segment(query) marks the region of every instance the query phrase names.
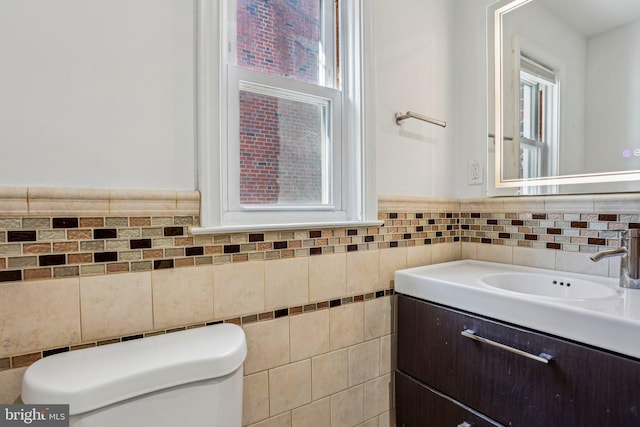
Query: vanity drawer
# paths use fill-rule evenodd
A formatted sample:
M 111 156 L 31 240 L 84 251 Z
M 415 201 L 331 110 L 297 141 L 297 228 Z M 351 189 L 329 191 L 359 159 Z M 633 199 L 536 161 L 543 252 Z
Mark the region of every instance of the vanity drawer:
M 553 337 L 454 310 L 402 295 L 398 296 L 398 369 L 444 394 L 506 425 L 533 427 L 585 425 L 603 427 L 640 426 L 640 362 L 635 360 Z M 461 334 L 469 329 L 477 335 L 533 355 L 544 353 L 554 356 L 550 363 L 544 363 L 487 343 L 482 343 Z
M 501 425 L 475 413 L 456 402 L 440 394 L 401 372 L 396 372 L 395 378 L 396 388 L 396 426 L 401 427 L 456 427 L 460 426 L 479 427 L 500 427 Z

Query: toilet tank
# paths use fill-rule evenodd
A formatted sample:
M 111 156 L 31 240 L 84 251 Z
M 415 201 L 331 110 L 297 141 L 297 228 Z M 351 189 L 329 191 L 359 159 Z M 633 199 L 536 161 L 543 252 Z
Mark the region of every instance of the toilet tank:
M 242 425 L 242 368 L 247 352 L 245 335 L 241 327 L 231 324 L 219 324 L 210 326 L 58 354 L 41 359 L 29 367 L 25 373 L 22 385 L 22 401 L 33 404 L 69 404 L 71 426 L 80 427 L 109 426 L 142 426 L 151 425 L 159 427 L 181 425 L 196 427 L 204 426 L 229 427 Z

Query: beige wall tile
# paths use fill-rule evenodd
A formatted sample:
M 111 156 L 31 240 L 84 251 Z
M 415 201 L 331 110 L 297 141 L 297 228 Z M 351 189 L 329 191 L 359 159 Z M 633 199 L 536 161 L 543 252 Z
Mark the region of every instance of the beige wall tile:
M 19 401 L 22 379 L 27 368 L 27 367 L 0 371 L 0 404 L 13 404 Z
M 396 420 L 395 409 L 386 412 L 378 416 L 378 427 L 396 427 Z
M 340 391 L 345 390 L 348 386 L 348 348 L 336 351 L 312 358 L 312 399 L 316 400 Z
M 243 386 L 243 425 L 249 424 L 263 420 L 269 417 L 269 389 L 268 372 L 264 371 L 256 374 L 245 376 Z
M 177 192 L 168 190 L 111 190 L 109 195 L 110 201 L 109 207 L 111 214 L 124 214 L 145 215 L 174 213 L 177 209 Z
M 364 301 L 364 339 L 368 340 L 390 334 L 393 328 L 392 297 L 381 297 L 372 300 Z
M 0 187 L 0 206 L 2 206 L 2 215 L 28 215 L 28 187 Z
M 604 259 L 598 262 L 591 261 L 589 257 L 592 254 L 586 253 L 559 251 L 552 251 L 555 252 L 556 260 L 555 268 L 560 271 L 565 271 L 582 273 L 587 274 L 592 274 L 600 276 L 608 276 L 609 270 L 609 259 Z
M 82 341 L 88 341 L 110 337 L 124 336 L 153 329 L 151 278 L 150 272 L 87 277 L 80 278 L 80 293 L 82 324 Z
M 397 334 L 392 334 L 380 338 L 380 375 L 385 374 L 391 372 L 395 370 L 397 366 Z
M 397 270 L 407 268 L 407 248 L 390 248 L 388 249 L 384 249 L 380 251 L 380 279 L 379 288 L 390 288 L 394 278 L 394 272 Z
M 533 197 L 530 196 L 526 197 L 507 197 L 503 199 L 504 206 L 503 210 L 498 210 L 495 212 L 518 212 L 539 213 L 545 211 L 545 197 Z
M 476 199 L 464 199 L 460 200 L 460 208 L 461 212 L 500 212 L 504 211 L 504 198 L 478 198 Z
M 363 383 L 376 377 L 379 375 L 380 361 L 380 347 L 379 340 L 375 339 L 349 348 L 349 387 Z
M 409 196 L 383 195 L 378 195 L 378 207 L 380 212 L 395 212 L 402 211 L 425 212 L 456 212 L 460 210 L 461 203 L 458 199 L 444 198 L 433 198 Z
M 264 305 L 264 261 L 236 263 L 214 266 L 214 312 L 217 318 L 222 318 L 257 313 L 265 310 Z
M 176 194 L 177 199 L 176 214 L 181 215 L 198 215 L 200 211 L 200 191 L 177 191 Z
M 289 317 L 283 317 L 278 319 L 254 323 L 244 326 L 247 341 L 248 351 L 247 357 L 245 361 L 245 375 L 284 365 L 290 362 L 289 355 L 290 351 L 289 342 Z
M 0 284 L 0 331 L 2 335 L 0 342 L 0 357 L 10 355 L 70 345 L 81 341 L 81 336 L 79 302 L 79 287 L 77 278 L 26 282 L 13 282 Z
M 432 251 L 432 263 L 434 264 L 446 262 L 453 261 L 460 258 L 460 242 L 455 242 L 453 243 L 444 243 L 438 244 L 433 246 Z
M 609 270 L 608 277 L 619 278 L 621 273 L 621 257 L 615 257 L 609 259 Z
M 268 419 L 249 426 L 248 427 L 291 427 L 291 412 L 286 412 L 282 414 Z
M 28 197 L 28 212 L 32 215 L 59 215 L 67 213 L 77 215 L 103 215 L 107 213 L 112 215 L 129 214 L 142 214 L 197 215 L 199 211 L 199 192 L 195 191 L 148 190 L 114 190 L 92 189 L 58 188 L 11 188 L 7 189 L 14 190 L 6 195 L 12 200 L 24 199 L 24 205 L 15 205 L 21 208 L 26 206 Z M 0 192 L 0 200 L 4 199 L 5 192 Z M 16 194 L 22 196 L 24 192 L 24 197 L 17 198 Z
M 330 349 L 335 350 L 357 344 L 363 342 L 364 332 L 364 303 L 353 303 L 342 306 L 336 307 L 330 309 Z
M 152 274 L 154 329 L 160 329 L 208 321 L 214 319 L 213 306 L 213 276 L 212 267 L 196 267 L 190 268 L 155 270 Z
M 637 213 L 640 209 L 640 196 L 636 193 L 622 193 L 620 194 L 600 194 L 594 195 L 594 204 L 595 212 L 605 213 L 610 212 L 622 213 L 624 212 Z
M 376 417 L 377 418 L 373 418 L 359 425 L 361 426 L 358 427 L 379 427 L 378 424 L 378 418 Z
M 408 268 L 426 265 L 430 265 L 432 261 L 432 245 L 417 245 L 419 246 L 407 247 L 407 268 Z
M 21 246 L 18 242 L 14 244 L 1 244 L 0 247 L 0 255 L 3 256 L 20 255 L 21 253 Z
M 595 211 L 595 203 L 593 195 L 575 195 L 571 196 L 557 196 L 545 198 L 545 208 L 547 212 L 580 212 L 587 213 Z
M 478 244 L 477 243 L 467 242 L 461 242 L 461 259 L 469 259 L 473 260 L 477 259 L 477 248 Z
M 301 406 L 311 402 L 311 358 L 305 360 L 269 370 L 269 390 L 270 414 L 278 414 Z
M 391 374 L 386 374 L 364 384 L 364 418 L 367 419 L 381 414 L 389 410 L 392 406 L 392 391 Z
M 362 384 L 331 396 L 331 427 L 350 427 L 355 426 L 364 421 L 363 404 L 363 392 L 364 388 Z
M 297 408 L 292 411 L 292 427 L 331 427 L 331 411 L 330 398 L 329 397 L 312 402 L 311 404 L 310 404 Z
M 357 251 L 347 253 L 347 295 L 361 294 L 371 292 L 378 289 L 379 277 L 379 251 L 373 250 L 371 251 Z
M 478 247 L 477 259 L 483 261 L 496 262 L 500 263 L 513 264 L 513 249 L 511 246 L 483 244 Z
M 453 246 L 454 260 L 460 260 L 461 258 L 461 242 L 452 242 L 454 243 L 449 243 Z
M 62 215 L 66 214 L 77 215 L 105 215 L 109 210 L 109 190 L 90 189 L 47 188 L 32 187 L 28 189 L 29 205 L 29 215 Z
M 540 268 L 553 269 L 555 268 L 555 251 L 551 250 L 517 247 L 513 247 L 513 264 Z
M 315 356 L 329 351 L 329 310 L 321 310 L 290 317 L 290 333 L 291 361 L 296 361 Z
M 319 301 L 342 297 L 346 294 L 346 253 L 338 254 L 314 256 L 309 257 L 309 301 Z
M 265 263 L 265 307 L 267 310 L 298 305 L 302 305 L 309 302 L 309 262 L 307 257 L 292 258 L 270 261 Z

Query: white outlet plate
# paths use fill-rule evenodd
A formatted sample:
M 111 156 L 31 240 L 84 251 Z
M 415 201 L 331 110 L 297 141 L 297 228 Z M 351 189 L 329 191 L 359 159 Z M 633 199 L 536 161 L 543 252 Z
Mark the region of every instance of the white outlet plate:
M 482 166 L 480 162 L 476 160 L 468 162 L 468 183 L 471 185 L 478 185 L 483 183 Z

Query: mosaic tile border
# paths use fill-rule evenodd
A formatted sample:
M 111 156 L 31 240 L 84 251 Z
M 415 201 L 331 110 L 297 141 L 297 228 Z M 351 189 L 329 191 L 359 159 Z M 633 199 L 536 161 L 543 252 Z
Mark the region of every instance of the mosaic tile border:
M 462 242 L 466 242 L 547 249 L 591 253 L 621 245 L 621 231 L 640 228 L 640 215 L 627 213 L 484 213 L 462 213 L 460 229 Z
M 17 368 L 26 367 L 45 357 L 60 353 L 138 339 L 201 327 L 222 323 L 232 323 L 242 326 L 254 323 L 307 313 L 375 299 L 394 295 L 394 289 L 381 289 L 374 292 L 352 296 L 285 308 L 226 319 L 188 325 L 113 338 L 82 343 L 70 346 L 46 349 L 40 351 L 14 355 L 0 358 L 0 371 Z
M 385 225 L 376 227 L 358 227 L 248 233 L 193 235 L 188 230 L 199 222 L 199 216 L 161 216 L 75 217 L 71 216 L 41 217 L 0 217 L 0 282 L 4 282 L 98 275 L 261 260 L 273 260 L 287 258 L 452 242 L 459 240 L 459 213 L 412 213 L 410 219 L 406 213 L 380 213 Z
M 457 212 L 381 212 L 378 218 L 385 223 L 381 226 L 205 235 L 191 235 L 189 229 L 200 221 L 198 216 L 65 217 L 0 217 L 0 282 L 6 282 L 99 275 L 250 261 L 279 259 L 454 242 L 466 242 L 590 253 L 620 245 L 621 231 L 640 227 L 640 213 L 582 213 L 560 212 L 533 213 Z

